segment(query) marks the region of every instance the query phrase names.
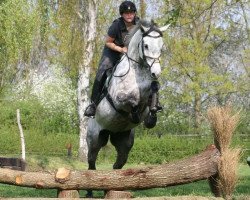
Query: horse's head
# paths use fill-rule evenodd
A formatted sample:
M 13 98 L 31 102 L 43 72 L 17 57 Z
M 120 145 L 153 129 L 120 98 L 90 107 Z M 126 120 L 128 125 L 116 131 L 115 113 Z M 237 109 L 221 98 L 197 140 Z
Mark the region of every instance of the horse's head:
M 164 32 L 169 26 L 169 25 L 159 28 L 158 28 L 156 24 L 152 22 L 150 23 L 146 21 L 142 21 L 140 26 L 142 33 L 142 38 L 139 44 L 139 53 L 140 59 L 142 62 L 142 66 L 150 69 L 151 75 L 152 78 L 157 79 L 160 75 L 161 73 L 160 58 L 163 46 L 162 32 Z

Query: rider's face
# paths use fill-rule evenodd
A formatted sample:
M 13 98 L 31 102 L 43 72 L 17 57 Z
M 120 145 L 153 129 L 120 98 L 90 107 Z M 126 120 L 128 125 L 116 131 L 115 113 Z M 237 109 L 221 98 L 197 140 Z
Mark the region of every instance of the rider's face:
M 136 12 L 132 12 L 128 11 L 130 12 L 124 12 L 122 15 L 123 19 L 128 23 L 134 22 L 133 21 L 134 19 L 136 14 L 134 13 Z

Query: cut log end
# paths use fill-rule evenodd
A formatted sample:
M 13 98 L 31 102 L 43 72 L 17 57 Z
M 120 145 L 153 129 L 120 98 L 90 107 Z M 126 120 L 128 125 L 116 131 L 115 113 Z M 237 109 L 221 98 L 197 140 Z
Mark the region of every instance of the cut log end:
M 16 177 L 15 181 L 17 185 L 19 185 L 23 183 L 22 177 L 23 176 L 20 175 L 16 176 Z
M 64 183 L 70 179 L 70 170 L 69 170 L 65 168 L 59 168 L 55 176 L 55 181 L 60 183 Z

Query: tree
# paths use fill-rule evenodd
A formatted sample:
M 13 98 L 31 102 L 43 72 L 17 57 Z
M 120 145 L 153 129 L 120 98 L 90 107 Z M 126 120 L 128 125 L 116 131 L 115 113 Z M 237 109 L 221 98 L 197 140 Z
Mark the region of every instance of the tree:
M 70 1 L 65 1 L 57 2 L 56 6 L 52 7 L 51 19 L 54 26 L 51 26 L 49 33 L 51 38 L 50 45 L 46 48 L 52 49 L 56 52 L 55 56 L 49 58 L 50 62 L 58 63 L 62 67 L 64 68 L 66 73 L 72 80 L 77 90 L 77 105 L 79 132 L 79 158 L 84 161 L 86 161 L 88 149 L 86 141 L 87 127 L 87 118 L 84 117 L 84 111 L 89 102 L 88 96 L 90 84 L 90 71 L 92 67 L 95 47 L 94 41 L 96 34 L 96 17 L 97 13 L 96 4 L 96 0 L 80 0 L 82 1 L 75 0 Z
M 167 7 L 172 9 L 167 13 L 177 14 L 175 27 L 167 40 L 168 54 L 169 52 L 167 67 L 165 71 L 168 83 L 166 88 L 169 92 L 165 95 L 169 98 L 169 104 L 178 109 L 179 111 L 184 112 L 191 117 L 192 125 L 196 134 L 201 134 L 202 113 L 208 104 L 215 100 L 223 104 L 226 102 L 228 95 L 236 91 L 239 83 L 233 79 L 231 70 L 233 66 L 221 58 L 235 55 L 236 49 L 239 50 L 242 43 L 242 38 L 237 37 L 242 29 L 235 23 L 233 15 L 235 3 L 231 2 L 231 4 L 215 0 L 203 1 L 199 1 L 195 0 L 183 2 L 176 0 L 166 1 Z M 169 21 L 169 18 L 164 20 Z
M 6 0 L 0 2 L 0 95 L 2 95 L 4 88 L 8 87 L 12 83 L 15 81 L 17 76 L 26 77 L 28 73 L 29 69 L 29 65 L 31 60 L 30 52 L 32 48 L 33 37 L 36 32 L 36 23 L 38 20 L 38 16 L 36 11 L 32 5 L 25 0 Z
M 89 76 L 90 78 L 90 67 L 91 61 L 93 57 L 94 47 L 93 42 L 95 38 L 96 32 L 96 0 L 81 0 L 79 6 L 79 16 L 82 21 L 83 26 L 80 24 L 82 31 L 82 37 L 84 38 L 84 42 L 82 47 L 83 49 L 82 61 L 79 66 L 79 74 L 77 87 L 78 107 L 78 112 L 80 127 L 80 135 L 79 154 L 80 158 L 86 160 L 87 152 L 88 152 L 86 140 L 87 132 L 87 118 L 83 114 L 85 109 L 88 104 Z
M 140 14 L 142 19 L 144 19 L 146 15 L 146 5 L 144 0 L 140 0 Z

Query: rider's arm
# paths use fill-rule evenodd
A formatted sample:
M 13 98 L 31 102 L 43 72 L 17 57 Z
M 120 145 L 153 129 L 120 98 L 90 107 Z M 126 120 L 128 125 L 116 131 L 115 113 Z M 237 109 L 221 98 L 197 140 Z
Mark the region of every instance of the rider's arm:
M 106 37 L 106 41 L 105 43 L 107 47 L 113 50 L 121 53 L 125 53 L 127 52 L 127 48 L 125 47 L 121 47 L 116 45 L 114 42 L 115 39 L 109 36 Z

